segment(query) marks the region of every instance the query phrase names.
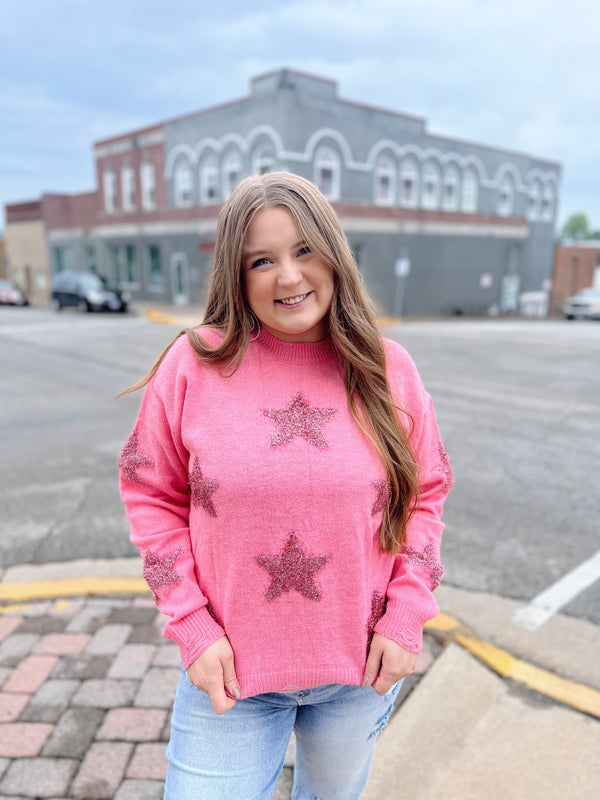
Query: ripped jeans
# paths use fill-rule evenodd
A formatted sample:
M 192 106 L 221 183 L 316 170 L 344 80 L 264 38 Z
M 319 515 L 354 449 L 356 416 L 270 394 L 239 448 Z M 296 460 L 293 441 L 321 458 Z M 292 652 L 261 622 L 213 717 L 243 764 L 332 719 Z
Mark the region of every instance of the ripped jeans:
M 401 683 L 397 683 L 384 697 L 380 696 L 370 687 L 364 690 L 352 685 L 333 684 L 295 692 L 262 694 L 238 701 L 232 709 L 220 717 L 214 713 L 207 695 L 193 686 L 183 671 L 175 698 L 170 742 L 166 751 L 169 763 L 164 800 L 271 800 L 277 779 L 283 767 L 285 751 L 293 729 L 297 743 L 292 800 L 358 800 L 366 782 L 377 735 L 385 726 Z

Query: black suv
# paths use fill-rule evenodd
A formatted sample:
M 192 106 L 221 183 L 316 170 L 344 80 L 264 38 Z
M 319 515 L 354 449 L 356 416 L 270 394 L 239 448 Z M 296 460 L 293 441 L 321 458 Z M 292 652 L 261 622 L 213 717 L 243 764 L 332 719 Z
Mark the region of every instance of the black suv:
M 128 295 L 119 289 L 108 285 L 105 279 L 95 274 L 64 271 L 54 275 L 51 280 L 51 297 L 54 308 L 59 311 L 68 306 L 76 307 L 80 310 L 89 312 L 94 311 L 109 310 L 125 312 L 127 309 Z

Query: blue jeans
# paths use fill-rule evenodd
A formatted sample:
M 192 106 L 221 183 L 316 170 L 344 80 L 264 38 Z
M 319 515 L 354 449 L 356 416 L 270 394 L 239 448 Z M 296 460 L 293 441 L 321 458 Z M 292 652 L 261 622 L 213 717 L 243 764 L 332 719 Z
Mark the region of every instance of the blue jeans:
M 283 765 L 286 748 L 293 729 L 296 735 L 297 748 L 292 796 L 294 800 L 357 800 L 366 782 L 377 734 L 385 727 L 401 682 L 397 683 L 386 696 L 380 696 L 370 687 L 364 690 L 352 685 L 333 684 L 287 693 L 267 693 L 237 701 L 233 708 L 221 716 L 215 715 L 207 695 L 193 686 L 183 671 L 174 703 L 171 737 L 167 750 L 169 763 L 164 800 L 270 800 Z

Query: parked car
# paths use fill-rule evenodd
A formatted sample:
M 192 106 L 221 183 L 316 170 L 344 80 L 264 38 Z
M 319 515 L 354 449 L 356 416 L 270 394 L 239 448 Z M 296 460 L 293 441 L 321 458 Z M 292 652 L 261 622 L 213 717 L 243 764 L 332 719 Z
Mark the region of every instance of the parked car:
M 567 319 L 574 319 L 578 318 L 591 319 L 600 319 L 600 288 L 585 288 L 575 295 L 566 299 L 561 306 L 561 310 Z
M 23 306 L 28 305 L 28 298 L 24 290 L 14 282 L 8 280 L 0 279 L 0 304 L 8 305 Z
M 87 312 L 109 310 L 125 312 L 129 301 L 129 295 L 116 287 L 109 286 L 105 279 L 95 274 L 89 273 L 78 273 L 70 271 L 64 271 L 54 275 L 51 280 L 51 293 L 52 303 L 57 312 L 68 306 L 76 307 L 81 311 Z

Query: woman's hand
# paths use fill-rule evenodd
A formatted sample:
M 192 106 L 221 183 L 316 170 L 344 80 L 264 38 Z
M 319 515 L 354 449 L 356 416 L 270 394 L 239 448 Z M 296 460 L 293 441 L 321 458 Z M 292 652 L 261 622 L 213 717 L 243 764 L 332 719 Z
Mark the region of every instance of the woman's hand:
M 186 671 L 189 681 L 196 687 L 206 693 L 209 697 L 215 713 L 221 715 L 232 708 L 240 697 L 240 690 L 235 671 L 233 650 L 226 636 L 222 636 L 211 645 L 190 665 Z
M 374 690 L 380 695 L 385 695 L 397 681 L 412 673 L 417 661 L 418 655 L 403 648 L 392 640 L 382 635 L 375 633 L 371 643 L 361 687 L 362 688 L 372 685 Z

